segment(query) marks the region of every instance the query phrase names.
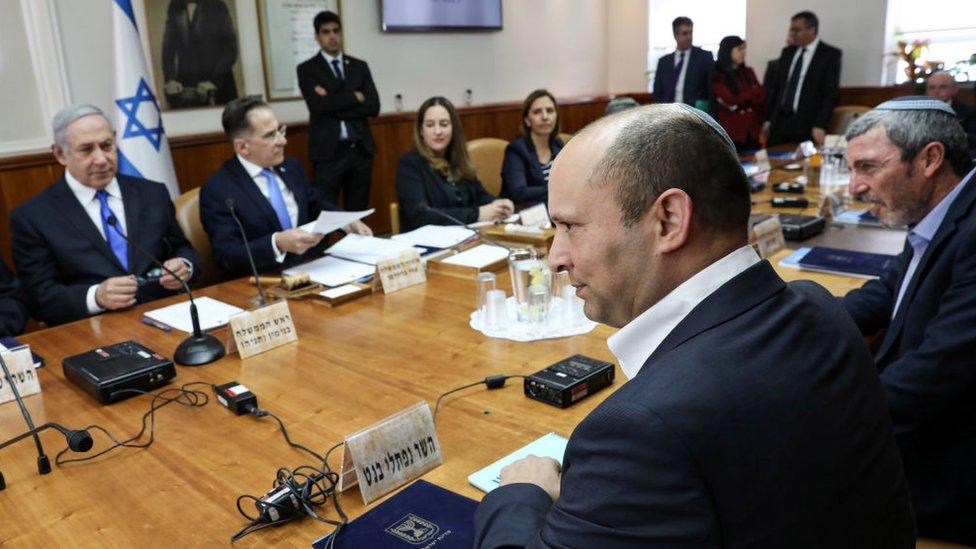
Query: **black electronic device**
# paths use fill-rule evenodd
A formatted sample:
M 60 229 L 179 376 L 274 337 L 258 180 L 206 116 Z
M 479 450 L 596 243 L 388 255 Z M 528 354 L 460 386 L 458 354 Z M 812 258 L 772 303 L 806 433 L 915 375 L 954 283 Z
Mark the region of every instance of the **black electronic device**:
M 804 193 L 806 189 L 804 184 L 799 183 L 781 182 L 773 185 L 773 191 L 777 192 L 796 193 Z
M 107 404 L 136 395 L 136 392 L 126 390 L 151 391 L 171 381 L 176 374 L 173 362 L 139 343 L 131 340 L 100 347 L 84 353 L 65 358 L 62 364 L 65 376 L 102 404 Z
M 524 381 L 524 392 L 526 396 L 561 408 L 565 408 L 587 396 L 613 383 L 615 372 L 613 364 L 577 354 L 555 363 L 542 370 L 526 377 Z
M 796 208 L 805 208 L 809 206 L 809 202 L 806 198 L 784 197 L 774 197 L 771 201 L 773 207 Z
M 825 227 L 825 220 L 823 217 L 794 214 L 779 214 L 782 231 L 786 240 L 797 241 L 805 240 L 821 233 Z

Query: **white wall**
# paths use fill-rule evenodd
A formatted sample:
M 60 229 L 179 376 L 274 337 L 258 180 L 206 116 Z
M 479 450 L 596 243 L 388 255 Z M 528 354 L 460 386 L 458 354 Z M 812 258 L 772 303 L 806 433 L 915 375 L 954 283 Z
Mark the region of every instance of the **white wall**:
M 887 8 L 887 0 L 747 0 L 746 39 L 748 43 L 747 63 L 756 70 L 757 76 L 762 77 L 768 60 L 777 58 L 784 45 L 791 16 L 799 11 L 810 10 L 816 13 L 820 22 L 819 33 L 822 40 L 843 50 L 841 81 L 841 86 L 879 86 L 882 80 L 882 71 L 886 61 L 884 53 L 884 26 Z
M 607 80 L 606 91 L 613 93 L 624 93 L 644 91 L 648 89 L 646 65 L 648 42 L 648 0 L 606 0 L 606 18 L 606 66 Z

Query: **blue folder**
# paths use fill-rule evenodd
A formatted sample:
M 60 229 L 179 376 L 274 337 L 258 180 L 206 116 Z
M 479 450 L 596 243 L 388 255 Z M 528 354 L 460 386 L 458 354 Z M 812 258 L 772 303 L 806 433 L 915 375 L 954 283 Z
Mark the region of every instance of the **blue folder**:
M 333 546 L 338 549 L 399 548 L 410 548 L 415 549 L 436 543 L 437 549 L 460 548 L 470 549 L 474 543 L 474 514 L 478 502 L 423 480 L 418 480 L 409 486 L 340 529 Z M 326 548 L 332 533 L 314 542 L 312 548 L 317 549 Z
M 839 274 L 872 277 L 879 277 L 889 266 L 896 256 L 891 255 L 871 253 L 824 247 L 814 247 L 798 261 L 802 269 Z

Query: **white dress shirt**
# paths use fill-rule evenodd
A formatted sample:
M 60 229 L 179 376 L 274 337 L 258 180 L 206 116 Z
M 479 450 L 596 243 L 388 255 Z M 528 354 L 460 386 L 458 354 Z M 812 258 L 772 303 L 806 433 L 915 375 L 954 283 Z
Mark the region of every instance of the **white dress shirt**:
M 265 198 L 270 200 L 267 179 L 262 173 L 263 168 L 247 160 L 238 154 L 237 158 L 245 170 L 255 183 L 259 191 Z M 298 227 L 298 214 L 299 208 L 293 192 L 288 187 L 275 171 L 275 177 L 288 213 L 289 218 L 293 227 Z M 287 253 L 280 250 L 277 245 L 275 239 L 276 232 L 271 235 L 271 246 L 277 262 L 282 263 Z
M 345 78 L 344 69 L 345 71 L 344 58 L 342 52 L 337 56 L 332 56 L 323 50 L 322 49 L 321 54 L 326 61 L 329 68 L 338 79 L 344 80 Z M 348 140 L 348 133 L 345 122 L 340 120 L 340 133 L 339 140 Z M 332 64 L 333 60 L 338 60 L 341 74 L 336 75 Z
M 92 221 L 102 238 L 106 239 L 101 217 L 101 204 L 95 196 L 97 189 L 86 186 L 72 176 L 69 171 L 65 170 L 65 179 L 70 189 Z M 128 235 L 125 212 L 119 184 L 116 178 L 113 178 L 105 188 L 108 197 L 107 201 L 110 208 L 115 215 L 119 227 L 123 234 Z M 86 295 L 86 306 L 89 314 L 95 314 L 105 311 L 96 303 L 95 294 L 99 284 L 90 286 Z
M 689 63 L 691 48 L 684 50 L 675 50 L 674 64 L 675 68 L 682 58 L 684 62 L 678 76 L 675 87 L 675 103 L 684 103 L 683 94 L 684 84 Z
M 690 312 L 706 298 L 727 282 L 761 260 L 751 246 L 747 245 L 734 251 L 700 271 L 674 289 L 666 296 L 623 327 L 607 341 L 608 346 L 617 359 L 624 374 L 630 379 L 636 376 L 646 361 L 666 338 Z
M 788 88 L 789 78 L 800 56 L 803 51 L 801 70 L 798 83 L 792 102 L 793 112 L 797 112 L 798 105 L 806 74 L 813 56 L 820 42 L 819 35 L 811 43 L 804 47 L 799 47 L 796 51 L 790 65 L 790 69 L 787 75 L 787 86 Z

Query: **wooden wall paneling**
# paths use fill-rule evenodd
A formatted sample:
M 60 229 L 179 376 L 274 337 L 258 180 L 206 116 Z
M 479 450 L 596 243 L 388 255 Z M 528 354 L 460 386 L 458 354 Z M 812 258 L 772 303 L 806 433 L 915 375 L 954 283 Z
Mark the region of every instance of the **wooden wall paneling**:
M 9 220 L 10 212 L 16 207 L 38 193 L 61 176 L 63 169 L 52 157 L 50 162 L 38 163 L 26 165 L 16 170 L 0 171 L 0 217 L 0 251 L 9 266 L 13 266 L 11 251 L 11 238 Z

